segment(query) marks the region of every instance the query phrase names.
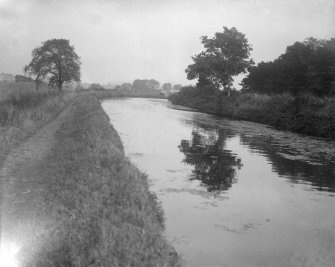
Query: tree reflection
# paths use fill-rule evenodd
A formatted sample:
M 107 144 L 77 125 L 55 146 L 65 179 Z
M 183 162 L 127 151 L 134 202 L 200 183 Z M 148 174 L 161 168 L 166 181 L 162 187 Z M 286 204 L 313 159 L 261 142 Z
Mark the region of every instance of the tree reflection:
M 195 167 L 194 168 L 191 179 L 200 180 L 203 185 L 206 186 L 208 191 L 224 191 L 229 189 L 236 180 L 236 168 L 240 169 L 242 167 L 241 160 L 229 150 L 225 149 L 227 137 L 224 130 L 220 129 L 208 131 L 197 128 L 192 131 L 191 140 L 182 140 L 179 147 L 180 151 L 184 153 L 185 157 L 183 161 L 184 162 Z
M 311 185 L 313 190 L 332 192 L 335 192 L 335 164 L 330 160 L 324 159 L 324 164 L 312 164 L 304 158 L 298 157 L 303 154 L 295 151 L 288 148 L 280 142 L 276 143 L 276 139 L 274 139 L 269 135 L 260 135 L 259 133 L 251 134 L 247 134 L 241 133 L 240 136 L 241 143 L 248 146 L 250 150 L 251 150 L 266 157 L 271 165 L 274 172 L 275 172 L 281 177 L 287 178 L 289 182 L 296 184 L 301 183 L 307 183 Z M 289 158 L 286 156 L 292 156 Z

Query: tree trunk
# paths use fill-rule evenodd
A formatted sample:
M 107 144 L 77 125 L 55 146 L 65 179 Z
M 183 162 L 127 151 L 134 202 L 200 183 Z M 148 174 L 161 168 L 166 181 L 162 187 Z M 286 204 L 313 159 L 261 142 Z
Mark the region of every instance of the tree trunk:
M 59 80 L 58 83 L 58 87 L 60 93 L 62 91 L 63 81 Z

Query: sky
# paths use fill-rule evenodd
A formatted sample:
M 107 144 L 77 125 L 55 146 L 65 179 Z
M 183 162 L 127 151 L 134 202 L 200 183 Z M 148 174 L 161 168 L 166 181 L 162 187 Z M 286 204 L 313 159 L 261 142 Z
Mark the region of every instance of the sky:
M 255 62 L 273 60 L 283 53 L 287 46 L 311 36 L 320 39 L 329 39 L 335 36 L 335 0 L 170 0 L 31 0 L 0 0 L 0 72 L 16 74 L 22 74 L 22 67 L 30 62 L 32 50 L 48 39 L 57 38 L 69 39 L 81 59 L 82 82 L 114 83 L 131 82 L 135 79 L 156 79 L 162 83 L 166 82 L 188 84 L 193 83 L 187 80 L 185 70 L 192 61 L 190 57 L 202 51 L 200 37 L 204 35 L 212 37 L 215 32 L 223 31 L 223 26 L 232 27 L 245 34 L 253 48 L 251 55 Z

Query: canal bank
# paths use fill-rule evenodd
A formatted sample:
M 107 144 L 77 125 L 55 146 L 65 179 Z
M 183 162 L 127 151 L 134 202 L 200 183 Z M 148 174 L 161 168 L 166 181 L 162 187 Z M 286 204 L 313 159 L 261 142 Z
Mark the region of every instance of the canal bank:
M 279 130 L 290 131 L 306 135 L 321 137 L 335 140 L 335 97 L 319 97 L 307 94 L 302 94 L 294 96 L 289 94 L 281 94 L 275 95 L 238 93 L 228 96 L 224 95 L 221 91 L 210 87 L 206 88 L 191 87 L 184 87 L 180 92 L 170 95 L 169 99 L 173 104 L 195 109 L 205 113 L 231 118 L 235 120 L 245 120 L 269 125 Z
M 23 159 L 18 168 L 7 169 L 6 192 L 10 193 L 5 198 L 2 213 L 3 237 L 2 244 L 14 244 L 18 251 L 16 256 L 21 266 L 179 266 L 179 260 L 175 251 L 166 241 L 164 235 L 164 219 L 163 212 L 155 195 L 149 191 L 147 177 L 142 173 L 126 158 L 120 138 L 110 123 L 98 100 L 93 96 L 86 95 L 75 99 L 55 120 L 44 127 L 17 149 L 17 155 L 25 148 L 27 157 Z M 42 157 L 39 152 L 44 149 L 43 140 L 48 136 L 46 143 L 50 147 Z

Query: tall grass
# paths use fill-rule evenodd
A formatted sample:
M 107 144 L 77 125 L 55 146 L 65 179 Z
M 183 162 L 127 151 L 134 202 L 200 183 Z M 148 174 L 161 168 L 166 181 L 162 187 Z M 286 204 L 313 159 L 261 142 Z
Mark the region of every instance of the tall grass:
M 36 87 L 34 82 L 25 82 L 5 83 L 1 83 L 0 81 L 0 101 L 5 99 L 10 95 L 14 93 L 29 93 L 34 92 L 36 91 Z M 46 92 L 50 90 L 46 84 L 41 84 L 39 90 L 39 92 Z
M 22 90 L 24 91 L 14 90 L 14 92 L 7 94 L 5 98 L 0 101 L 0 164 L 2 159 L 8 152 L 8 151 L 17 145 L 43 125 L 55 117 L 58 113 L 69 101 L 75 97 L 75 94 L 71 92 L 65 92 L 60 94 L 56 92 L 49 91 L 38 92 L 31 90 Z
M 227 116 L 236 119 L 240 119 L 258 122 L 268 124 L 283 130 L 288 130 L 300 133 L 329 138 L 335 138 L 335 98 L 324 97 L 322 98 L 310 95 L 299 95 L 294 97 L 289 94 L 276 95 L 252 94 L 235 94 L 229 97 L 224 95 L 219 91 L 208 88 L 201 88 L 187 87 L 179 93 L 173 95 L 169 98 L 172 103 L 200 110 L 204 112 Z
M 117 133 L 111 125 L 99 102 L 94 96 L 87 95 L 73 101 L 71 113 L 56 135 L 56 143 L 51 153 L 40 165 L 38 173 L 35 177 L 37 184 L 41 185 L 41 200 L 36 207 L 37 219 L 50 222 L 38 237 L 26 247 L 22 248 L 23 266 L 47 267 L 52 266 L 178 266 L 178 257 L 172 247 L 168 245 L 162 233 L 164 225 L 163 213 L 155 195 L 149 191 L 146 176 L 133 166 L 125 156 L 122 144 Z

